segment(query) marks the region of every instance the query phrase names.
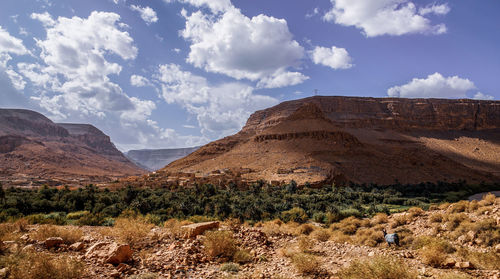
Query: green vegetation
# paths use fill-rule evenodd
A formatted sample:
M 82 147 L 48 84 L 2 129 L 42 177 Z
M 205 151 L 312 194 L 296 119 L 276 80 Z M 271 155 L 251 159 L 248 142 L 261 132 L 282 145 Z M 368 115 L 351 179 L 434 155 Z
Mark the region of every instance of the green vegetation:
M 241 220 L 254 221 L 280 219 L 286 222 L 291 221 L 302 223 L 312 218 L 318 222 L 330 224 L 351 216 L 358 217 L 368 217 L 380 212 L 386 213 L 414 207 L 428 208 L 431 204 L 445 201 L 452 202 L 466 197 L 471 194 L 500 188 L 500 184 L 490 185 L 468 185 L 462 181 L 457 183 L 424 183 L 416 185 L 406 185 L 398 184 L 386 186 L 370 185 L 327 186 L 320 188 L 298 187 L 293 183 L 286 187 L 272 187 L 264 183 L 257 183 L 247 189 L 239 189 L 232 184 L 225 187 L 217 187 L 208 184 L 189 188 L 180 187 L 166 189 L 136 188 L 128 187 L 114 191 L 107 189 L 100 189 L 91 185 L 75 190 L 42 187 L 38 190 L 31 190 L 16 188 L 3 188 L 0 203 L 0 222 L 24 217 L 30 223 L 61 225 L 65 224 L 84 225 L 113 225 L 113 218 L 130 214 L 140 214 L 146 216 L 149 222 L 160 224 L 172 218 L 187 219 L 195 221 L 234 218 Z M 461 205 L 454 208 L 453 212 L 468 211 Z M 421 210 L 412 208 L 413 215 L 419 215 Z M 457 222 L 450 218 L 449 223 Z M 403 223 L 408 220 L 399 220 Z

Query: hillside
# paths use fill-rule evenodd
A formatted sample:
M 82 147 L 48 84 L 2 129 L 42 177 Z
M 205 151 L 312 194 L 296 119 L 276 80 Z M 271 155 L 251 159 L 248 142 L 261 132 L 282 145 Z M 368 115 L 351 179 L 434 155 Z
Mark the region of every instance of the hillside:
M 186 156 L 197 150 L 200 147 L 194 147 L 190 148 L 163 149 L 151 149 L 131 150 L 125 153 L 125 156 L 137 165 L 142 166 L 146 169 L 153 171 L 160 169 L 164 167 L 170 163 Z
M 328 182 L 344 182 L 389 184 L 394 182 L 411 183 L 466 180 L 471 183 L 486 182 L 496 182 L 500 180 L 500 102 L 471 100 L 340 97 L 326 97 L 319 96 L 285 102 L 273 107 L 253 113 L 239 133 L 205 145 L 185 158 L 173 162 L 157 173 L 173 182 L 173 176 L 188 184 L 198 180 L 215 183 L 226 181 L 245 183 L 262 179 L 272 184 L 280 184 L 294 180 L 300 184 L 308 183 L 317 184 Z
M 33 182 L 40 183 L 58 184 L 58 181 L 67 183 L 74 182 L 96 182 L 109 181 L 117 177 L 140 174 L 144 172 L 132 163 L 114 146 L 109 137 L 93 126 L 86 124 L 56 124 L 44 116 L 34 111 L 15 109 L 0 109 L 0 177 L 17 185 L 33 185 Z

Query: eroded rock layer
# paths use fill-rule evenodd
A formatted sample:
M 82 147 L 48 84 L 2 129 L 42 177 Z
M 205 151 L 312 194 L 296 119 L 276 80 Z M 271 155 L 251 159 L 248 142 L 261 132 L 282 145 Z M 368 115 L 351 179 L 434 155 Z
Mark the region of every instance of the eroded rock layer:
M 271 108 L 254 112 L 239 133 L 208 144 L 186 157 L 171 163 L 154 176 L 169 177 L 169 181 L 185 183 L 232 181 L 238 183 L 246 183 L 261 180 L 279 184 L 294 180 L 301 184 L 318 184 L 334 182 L 347 182 L 388 184 L 396 182 L 411 183 L 466 180 L 472 183 L 500 181 L 500 101 L 424 99 L 343 97 L 316 97 L 285 102 Z

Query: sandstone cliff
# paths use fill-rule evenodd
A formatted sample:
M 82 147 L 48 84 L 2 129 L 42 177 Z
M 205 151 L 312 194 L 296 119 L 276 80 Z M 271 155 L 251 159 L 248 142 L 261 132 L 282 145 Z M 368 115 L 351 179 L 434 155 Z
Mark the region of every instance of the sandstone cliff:
M 166 166 L 162 171 L 165 176 L 182 176 L 187 177 L 191 174 L 205 181 L 232 180 L 244 183 L 261 179 L 277 184 L 294 180 L 302 184 L 306 183 L 319 184 L 329 182 L 347 182 L 388 184 L 396 182 L 409 183 L 466 180 L 472 183 L 500 181 L 500 101 L 424 99 L 342 97 L 326 97 L 318 96 L 304 99 L 285 102 L 271 108 L 255 112 L 239 133 L 208 144 L 190 155 Z

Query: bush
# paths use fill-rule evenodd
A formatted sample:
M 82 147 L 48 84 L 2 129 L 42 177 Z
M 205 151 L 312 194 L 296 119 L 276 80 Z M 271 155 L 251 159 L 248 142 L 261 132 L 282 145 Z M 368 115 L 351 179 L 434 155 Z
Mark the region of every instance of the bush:
M 30 236 L 33 239 L 40 241 L 44 241 L 50 237 L 61 237 L 65 244 L 71 244 L 80 240 L 83 235 L 83 231 L 77 227 L 67 226 L 66 227 L 51 225 L 40 225 L 37 230 L 31 233 Z
M 377 213 L 371 220 L 371 224 L 374 225 L 383 224 L 388 223 L 388 218 L 387 214 L 383 213 Z
M 295 207 L 287 211 L 282 212 L 281 217 L 281 218 L 284 222 L 288 222 L 292 221 L 294 222 L 303 223 L 307 221 L 308 220 L 308 216 L 303 208 Z
M 315 230 L 314 226 L 310 224 L 301 224 L 297 229 L 297 234 L 300 235 L 308 235 Z
M 90 214 L 90 212 L 88 211 L 75 211 L 77 212 L 72 212 L 67 214 L 66 218 L 69 220 L 77 220 L 81 218 L 86 215 Z
M 432 214 L 429 218 L 429 220 L 433 223 L 441 223 L 443 220 L 443 214 L 439 213 L 436 213 Z
M 410 218 L 412 218 L 420 216 L 424 214 L 424 210 L 422 208 L 416 207 L 411 207 L 408 211 L 409 215 L 410 213 Z
M 185 221 L 180 221 L 176 219 L 170 219 L 166 221 L 165 220 L 164 226 L 167 230 L 168 232 L 168 236 L 172 239 L 178 239 L 182 237 L 183 237 L 184 232 L 181 227 L 185 225 L 191 224 L 193 222 Z
M 100 226 L 104 225 L 105 221 L 105 219 L 104 215 L 99 213 L 96 214 L 90 213 L 86 214 L 84 214 L 77 220 L 75 224 L 79 226 Z
M 375 247 L 377 244 L 382 243 L 385 241 L 384 237 L 383 232 L 379 230 L 375 230 L 372 228 L 362 228 L 357 231 L 354 237 L 354 241 L 358 244 L 360 245 L 364 245 L 372 247 Z
M 297 241 L 299 251 L 306 253 L 308 253 L 312 251 L 314 246 L 314 244 L 312 240 L 308 237 L 306 236 L 302 236 L 298 238 L 298 243 Z
M 232 232 L 228 231 L 209 231 L 205 233 L 205 237 L 203 241 L 205 253 L 212 258 L 219 257 L 224 258 L 227 260 L 232 259 L 237 250 L 237 245 Z
M 496 200 L 496 196 L 494 194 L 490 193 L 486 194 L 488 195 L 483 196 L 482 200 L 479 203 L 480 206 L 487 206 L 492 205 L 494 204 Z
M 337 274 L 340 278 L 347 279 L 417 279 L 417 273 L 405 264 L 402 260 L 382 256 L 378 256 L 371 259 L 353 261 L 347 268 L 341 269 Z
M 221 265 L 220 270 L 226 272 L 235 272 L 233 273 L 239 272 L 240 266 L 238 264 L 234 263 L 225 263 Z
M 253 259 L 248 250 L 239 250 L 234 254 L 233 259 L 233 261 L 240 264 L 243 264 L 251 262 Z
M 303 253 L 296 253 L 291 256 L 292 265 L 293 264 L 298 271 L 300 273 L 304 275 L 317 275 L 325 272 L 321 269 L 321 265 L 319 261 L 315 256 Z
M 358 228 L 362 226 L 362 224 L 361 220 L 355 217 L 351 216 L 337 223 L 332 224 L 330 227 L 333 230 L 339 230 L 345 234 L 350 235 L 351 235 L 355 234 Z
M 420 253 L 422 258 L 422 262 L 428 265 L 435 267 L 440 267 L 444 262 L 448 256 L 447 254 L 455 252 L 455 250 L 447 241 L 436 238 L 430 237 L 418 237 L 414 242 L 414 246 L 417 248 L 421 248 Z
M 495 251 L 483 252 L 472 251 L 465 248 L 462 248 L 457 251 L 457 255 L 463 259 L 464 261 L 468 261 L 472 263 L 476 267 L 484 269 L 495 270 L 500 270 L 500 254 L 496 253 Z
M 316 230 L 311 233 L 311 237 L 321 242 L 324 242 L 329 240 L 332 234 L 330 230 L 322 228 Z
M 61 257 L 53 256 L 47 253 L 40 253 L 36 252 L 32 253 L 25 253 L 24 252 L 17 254 L 11 254 L 7 256 L 0 257 L 0 267 L 6 267 L 9 271 L 9 278 L 16 279 L 68 279 L 79 278 L 83 275 L 84 267 L 83 263 L 71 257 Z
M 154 226 L 146 221 L 143 217 L 131 218 L 125 218 L 121 217 L 117 218 L 113 227 L 108 229 L 107 233 L 117 238 L 121 241 L 128 244 L 133 247 L 137 247 L 142 240 L 146 237 Z

